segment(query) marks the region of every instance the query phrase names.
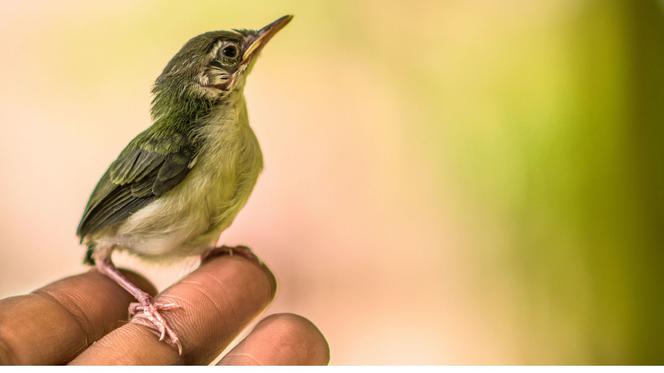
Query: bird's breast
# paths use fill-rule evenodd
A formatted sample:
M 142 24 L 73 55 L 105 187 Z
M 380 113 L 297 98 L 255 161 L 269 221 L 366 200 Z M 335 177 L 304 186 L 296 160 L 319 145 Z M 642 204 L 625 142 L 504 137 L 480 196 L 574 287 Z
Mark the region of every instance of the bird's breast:
M 134 214 L 119 228 L 118 234 L 125 238 L 127 249 L 145 257 L 160 258 L 196 255 L 213 246 L 222 231 L 230 225 L 237 214 L 246 202 L 262 169 L 262 155 L 256 137 L 246 121 L 246 112 L 237 116 L 237 121 L 231 122 L 222 118 L 201 129 L 202 145 L 189 174 L 179 185 Z

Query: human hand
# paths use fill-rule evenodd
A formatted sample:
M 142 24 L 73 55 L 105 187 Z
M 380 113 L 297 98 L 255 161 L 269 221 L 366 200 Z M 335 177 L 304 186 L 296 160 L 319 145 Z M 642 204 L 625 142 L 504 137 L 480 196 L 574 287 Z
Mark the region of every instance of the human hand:
M 57 281 L 29 294 L 0 300 L 0 364 L 123 364 L 127 365 L 142 364 L 162 365 L 181 364 L 209 364 L 257 314 L 267 306 L 274 296 L 275 280 L 269 271 L 240 256 L 213 257 L 195 271 L 157 296 L 157 300 L 176 303 L 183 307 L 162 314 L 180 337 L 184 348 L 182 356 L 142 325 L 118 321 L 126 320 L 128 306 L 133 300 L 130 295 L 108 278 L 94 270 Z M 328 345 L 320 331 L 308 320 L 294 314 L 276 314 L 262 319 L 247 337 L 222 358 L 219 365 L 270 365 L 327 364 L 329 359 Z M 155 289 L 143 278 L 133 273 L 125 272 L 133 282 L 152 295 Z

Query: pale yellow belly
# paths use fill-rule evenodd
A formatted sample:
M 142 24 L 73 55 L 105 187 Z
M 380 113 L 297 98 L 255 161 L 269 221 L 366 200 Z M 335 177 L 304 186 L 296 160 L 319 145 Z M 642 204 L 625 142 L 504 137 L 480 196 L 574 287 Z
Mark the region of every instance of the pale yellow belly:
M 135 213 L 119 226 L 112 233 L 99 238 L 98 242 L 113 246 L 117 249 L 126 250 L 148 259 L 156 259 L 161 260 L 201 254 L 214 246 L 222 231 L 227 228 L 247 201 L 262 169 L 262 154 L 257 140 L 247 122 L 246 109 L 243 104 L 239 122 L 217 120 L 222 125 L 210 125 L 202 132 L 207 139 L 188 175 L 179 185 Z

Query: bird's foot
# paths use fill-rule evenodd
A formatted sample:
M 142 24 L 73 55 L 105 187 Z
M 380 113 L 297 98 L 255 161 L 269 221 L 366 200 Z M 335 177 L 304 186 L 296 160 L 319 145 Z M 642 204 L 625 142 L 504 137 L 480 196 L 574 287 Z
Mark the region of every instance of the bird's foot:
M 131 303 L 129 307 L 129 313 L 132 317 L 131 322 L 137 323 L 146 327 L 157 335 L 160 341 L 164 341 L 177 348 L 180 355 L 182 354 L 182 346 L 178 337 L 160 313 L 160 311 L 168 311 L 180 308 L 180 306 L 174 303 L 154 303 L 151 298 L 138 303 Z
M 263 262 L 254 254 L 250 248 L 241 245 L 233 247 L 227 246 L 222 246 L 213 248 L 206 252 L 201 256 L 201 261 L 204 262 L 214 257 L 221 256 L 241 256 L 257 264 L 261 267 L 265 266 Z

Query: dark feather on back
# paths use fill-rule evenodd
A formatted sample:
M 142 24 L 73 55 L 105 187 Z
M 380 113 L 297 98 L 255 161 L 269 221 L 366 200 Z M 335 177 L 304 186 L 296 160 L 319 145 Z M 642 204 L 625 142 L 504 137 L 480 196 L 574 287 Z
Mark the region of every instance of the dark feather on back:
M 82 240 L 86 235 L 119 223 L 157 198 L 170 190 L 182 181 L 190 170 L 190 165 L 196 154 L 196 146 L 179 133 L 170 131 L 164 132 L 151 132 L 145 131 L 138 136 L 123 150 L 118 158 L 114 161 L 98 183 L 91 196 L 78 227 L 77 233 Z

